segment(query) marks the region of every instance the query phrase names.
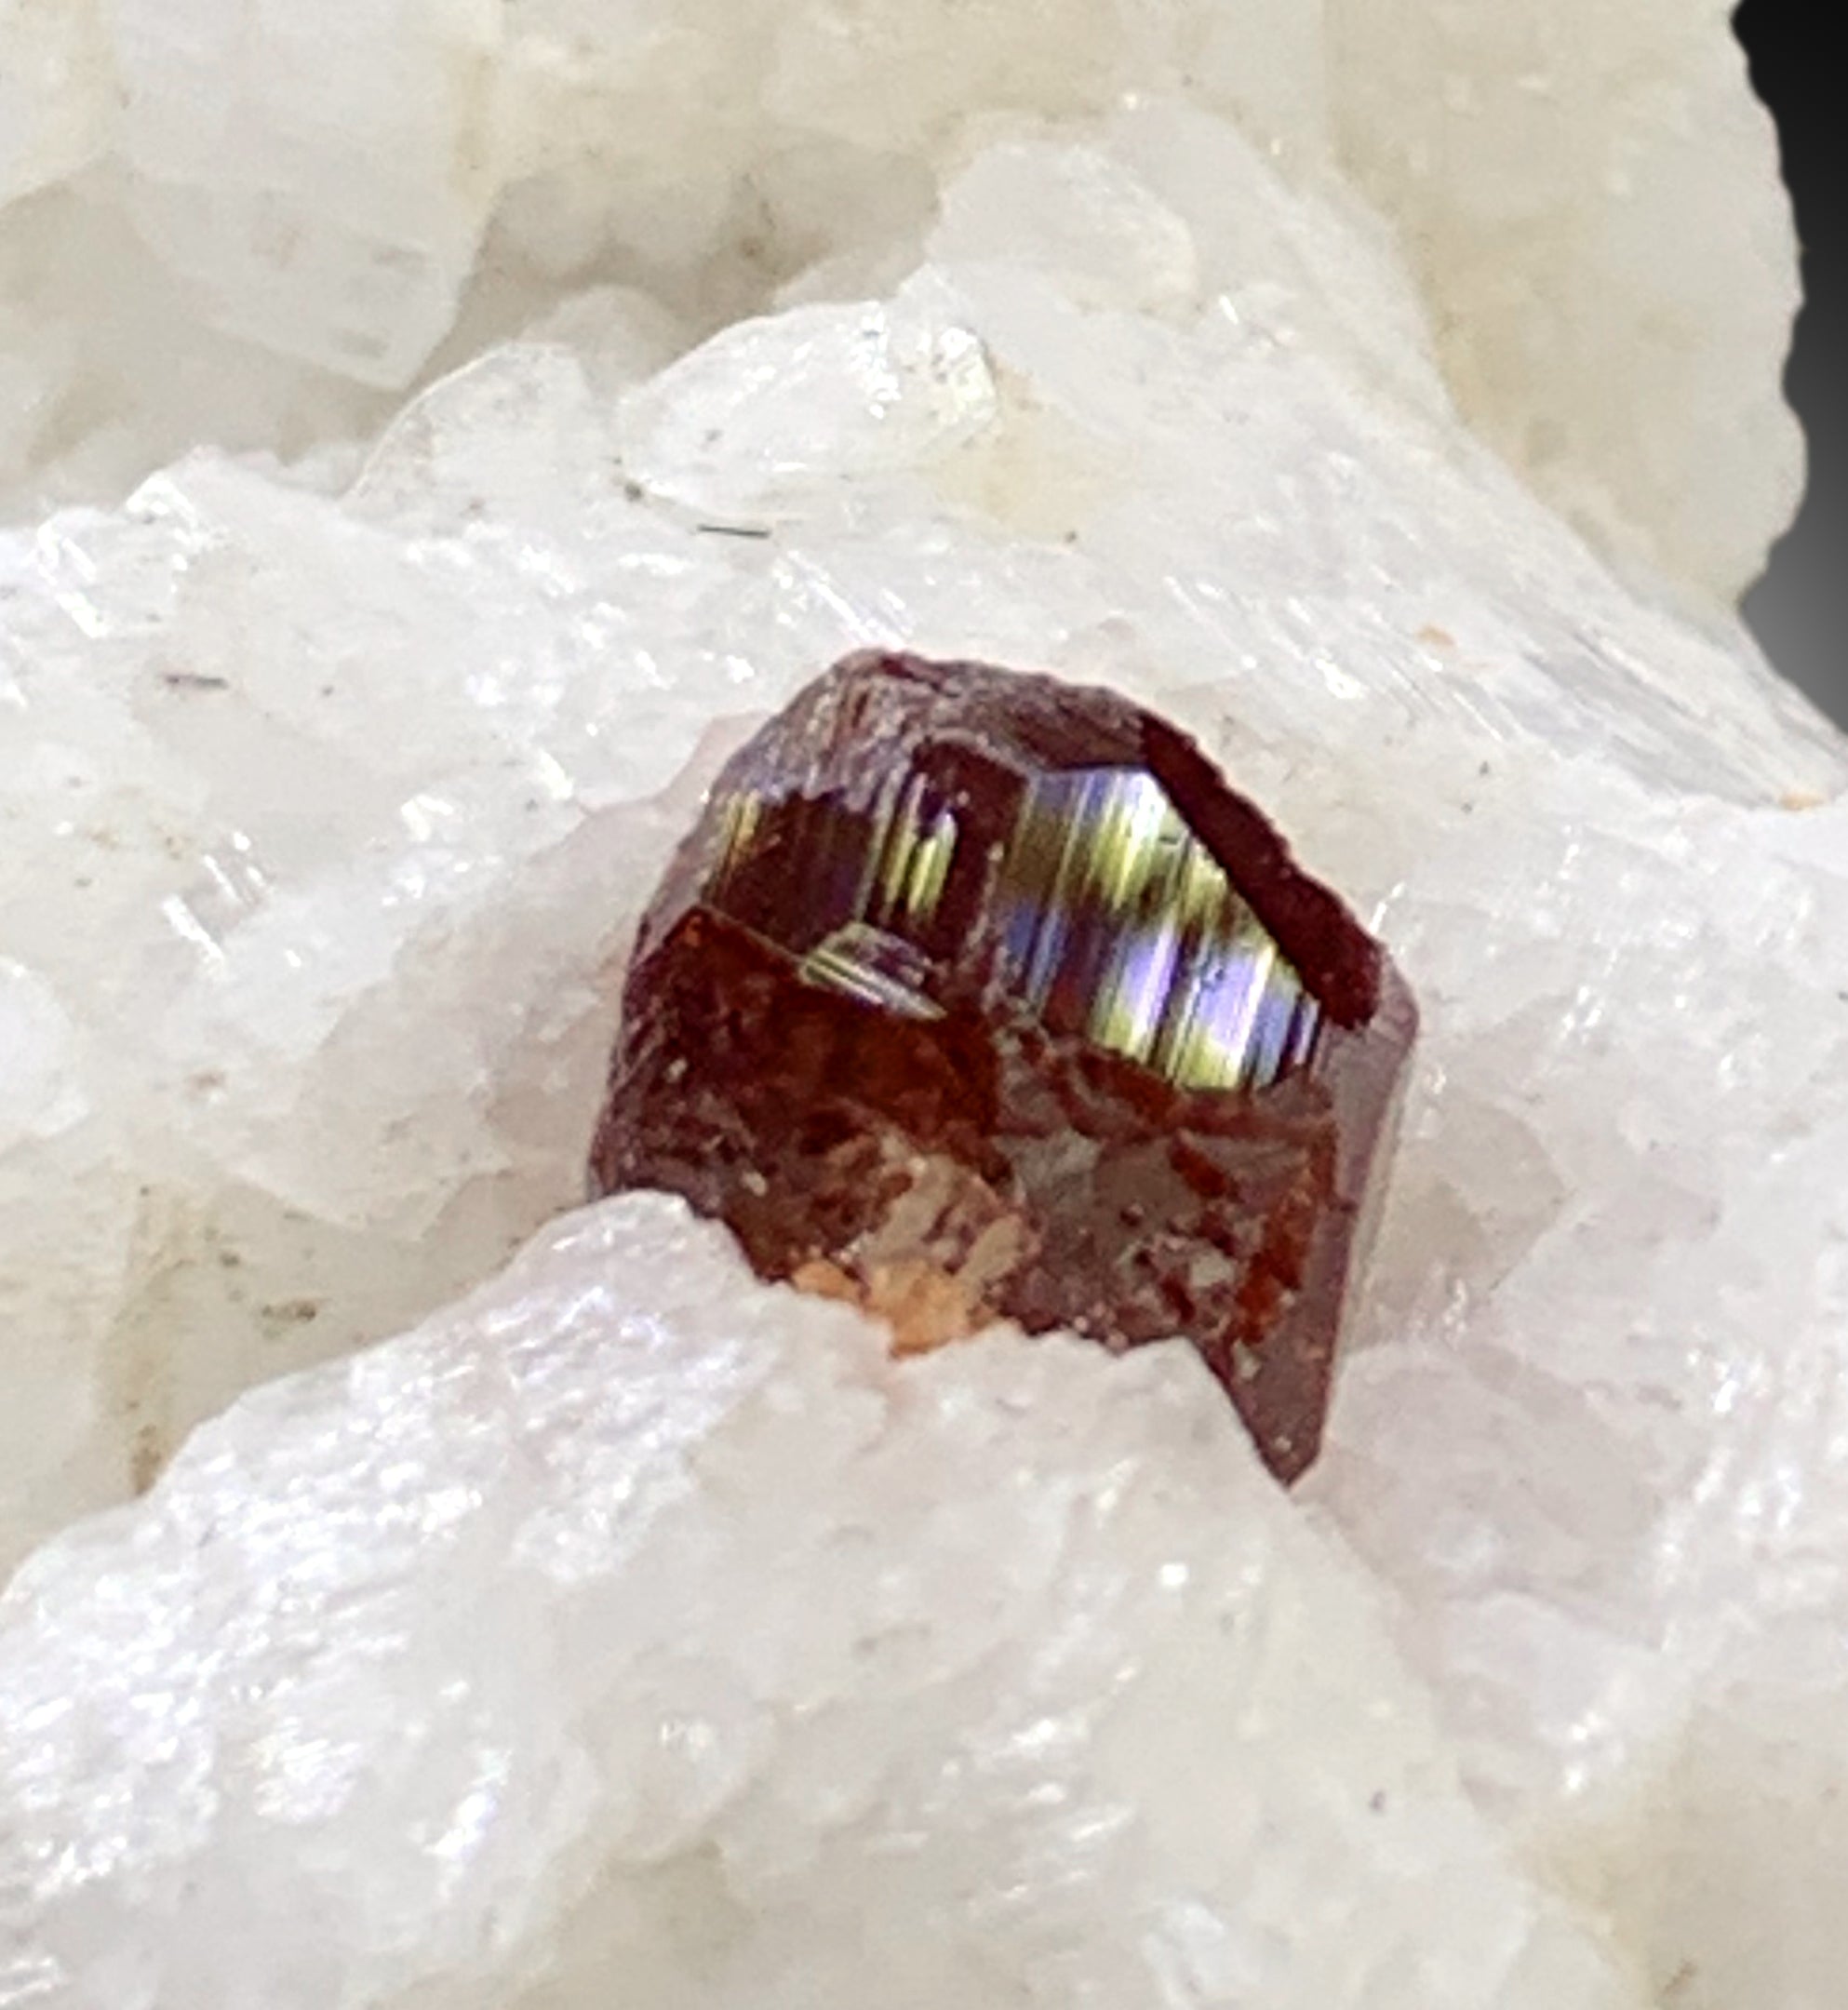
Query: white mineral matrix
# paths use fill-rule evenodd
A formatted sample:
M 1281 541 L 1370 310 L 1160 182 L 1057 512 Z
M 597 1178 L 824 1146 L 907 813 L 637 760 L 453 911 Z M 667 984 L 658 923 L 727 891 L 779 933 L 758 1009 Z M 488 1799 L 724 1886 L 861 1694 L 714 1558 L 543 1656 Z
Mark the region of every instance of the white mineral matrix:
M 0 1554 L 18 1569 L 0 1608 L 0 2010 L 1840 2010 L 1848 1946 L 1848 746 L 1783 691 L 1730 612 L 1795 499 L 1800 443 L 1776 390 L 1795 266 L 1773 145 L 1720 6 L 1679 0 L 0 0 Z M 1112 685 L 1190 730 L 1390 946 L 1424 1011 L 1403 1138 L 1319 1467 L 1289 1494 L 1268 1481 L 1194 1353 L 993 1336 L 902 1363 L 857 1314 L 754 1282 L 724 1233 L 647 1194 L 574 1213 L 630 928 L 722 754 L 827 662 L 866 644 L 984 658 Z

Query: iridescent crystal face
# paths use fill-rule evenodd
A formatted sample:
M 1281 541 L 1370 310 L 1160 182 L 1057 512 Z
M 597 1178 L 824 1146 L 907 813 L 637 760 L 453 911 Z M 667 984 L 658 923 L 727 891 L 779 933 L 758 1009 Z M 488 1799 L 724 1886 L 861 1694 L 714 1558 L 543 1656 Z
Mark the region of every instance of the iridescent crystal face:
M 802 694 L 728 767 L 642 929 L 592 1172 L 596 1188 L 664 1185 L 731 1224 L 760 1270 L 857 1299 L 891 1319 L 904 1345 L 929 1345 L 1003 1316 L 1036 1331 L 1065 1325 L 1117 1347 L 1185 1332 L 1219 1374 L 1276 1470 L 1292 1475 L 1313 1456 L 1363 1186 L 1415 1017 L 1385 956 L 1332 896 L 1302 875 L 1271 828 L 1178 732 L 1112 696 L 976 665 L 851 658 Z
M 1141 1064 L 1181 1088 L 1250 1091 L 1264 1087 L 1313 1059 L 1320 1011 L 1256 915 L 1152 776 L 1128 769 L 1091 769 L 1036 778 L 1026 789 L 996 891 L 1007 979 L 1046 1023 Z
M 962 760 L 957 784 L 934 782 L 924 763 L 891 777 L 869 811 L 838 797 L 780 799 L 751 786 L 718 805 L 725 834 L 709 904 L 799 956 L 807 979 L 915 1018 L 938 1017 L 930 972 L 976 927 L 994 933 L 993 975 L 1048 1026 L 1137 1062 L 1180 1088 L 1255 1090 L 1312 1061 L 1322 1012 L 1268 931 L 1157 781 L 1144 770 L 1098 767 L 1022 778 L 992 763 L 979 780 L 990 799 L 1008 803 L 1007 834 L 998 843 L 966 832 L 971 763 Z

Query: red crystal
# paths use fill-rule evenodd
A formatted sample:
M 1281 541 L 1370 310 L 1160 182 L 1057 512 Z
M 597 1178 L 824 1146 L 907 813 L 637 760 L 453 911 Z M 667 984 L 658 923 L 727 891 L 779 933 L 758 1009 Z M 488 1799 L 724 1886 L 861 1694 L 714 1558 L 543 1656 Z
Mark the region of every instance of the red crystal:
M 625 987 L 623 1025 L 590 1162 L 593 1191 L 663 1187 L 730 1225 L 760 1274 L 858 1301 L 891 1320 L 900 1347 L 925 1347 L 1007 1319 L 1034 1333 L 1068 1328 L 1118 1349 L 1180 1333 L 1191 1339 L 1227 1390 L 1273 1472 L 1293 1479 L 1316 1455 L 1362 1204 L 1416 1025 L 1413 998 L 1382 949 L 1184 734 L 1112 693 L 981 665 L 863 652 L 811 684 L 729 763 L 644 920 Z

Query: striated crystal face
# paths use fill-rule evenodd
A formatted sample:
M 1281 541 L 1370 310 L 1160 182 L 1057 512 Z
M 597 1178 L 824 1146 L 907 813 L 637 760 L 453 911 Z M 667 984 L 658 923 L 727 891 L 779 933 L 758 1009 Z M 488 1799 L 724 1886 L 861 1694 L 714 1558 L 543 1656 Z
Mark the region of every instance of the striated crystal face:
M 1049 1026 L 1138 1062 L 1182 1087 L 1259 1088 L 1311 1059 L 1321 1012 L 1266 930 L 1151 774 L 1128 768 L 1092 768 L 1023 777 L 1000 763 L 966 754 L 954 760 L 928 755 L 891 777 L 869 811 L 835 798 L 774 799 L 763 786 L 746 786 L 726 799 L 724 852 L 709 895 L 710 905 L 789 949 L 800 943 L 803 976 L 911 1017 L 936 1018 L 931 972 L 947 968 L 978 928 L 993 931 L 995 980 Z
M 1180 1087 L 1259 1089 L 1312 1059 L 1320 1011 L 1260 920 L 1150 774 L 1125 769 L 1096 769 L 1037 777 L 1027 786 L 995 891 L 1003 980 L 1047 1023 L 1142 1064 Z
M 1034 1331 L 1067 1327 L 1117 1348 L 1182 1333 L 1200 1347 L 1279 1476 L 1295 1477 L 1315 1455 L 1362 1203 L 1416 1022 L 1409 994 L 1382 950 L 1183 735 L 1112 694 L 979 665 L 866 653 L 845 661 L 800 695 L 728 766 L 641 928 L 592 1167 L 593 1188 L 666 1187 L 732 1226 L 761 1274 L 857 1301 L 891 1320 L 901 1347 L 931 1347 L 1005 1318 Z

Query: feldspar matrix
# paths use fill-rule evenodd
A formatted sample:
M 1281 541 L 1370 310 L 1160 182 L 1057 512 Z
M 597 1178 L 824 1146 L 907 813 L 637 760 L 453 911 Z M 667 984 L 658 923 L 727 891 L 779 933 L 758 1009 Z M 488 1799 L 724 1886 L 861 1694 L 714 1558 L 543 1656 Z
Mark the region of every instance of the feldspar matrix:
M 376 421 L 413 380 L 595 282 L 644 288 L 676 343 L 783 299 L 877 289 L 917 253 L 938 188 L 978 125 L 1083 118 L 1134 94 L 1184 90 L 1275 154 L 1298 194 L 1352 211 L 1351 185 L 1399 227 L 1452 387 L 1470 418 L 1556 502 L 1608 538 L 1727 595 L 1747 584 L 1789 512 L 1801 456 L 1774 380 L 1797 289 L 1773 133 L 1748 91 L 1724 0 L 1522 0 L 1484 9 L 1418 0 L 976 1 L 946 22 L 926 0 L 347 0 L 303 15 L 277 0 L 17 0 L 0 11 L 0 496 L 92 498 L 201 438 L 297 454 Z M 1264 206 L 1212 220 L 1211 236 L 1264 238 L 1265 264 L 1291 259 Z M 1170 238 L 1137 247 L 1145 269 Z
M 1793 436 L 1775 393 L 1792 260 L 1770 150 L 1717 7 L 1045 6 L 567 4 L 108 5 L 0 7 L 0 457 L 18 531 L 0 535 L 0 1292 L 9 1345 L 0 1547 L 24 1562 L 0 1613 L 0 1993 L 74 2006 L 570 2005 L 628 1994 L 688 2009 L 989 2000 L 999 1976 L 1037 2002 L 1815 2010 L 1847 1964 L 1848 1763 L 1836 1647 L 1848 1618 L 1848 1288 L 1845 750 L 1776 684 L 1725 610 L 1789 501 Z M 1034 665 L 1170 719 L 1264 809 L 1404 972 L 1422 1011 L 1394 1173 L 1315 1471 L 1283 1495 L 1192 1351 L 994 1335 L 903 1361 L 860 1312 L 755 1280 L 721 1230 L 646 1192 L 573 1214 L 635 925 L 724 762 L 824 663 L 864 649 Z M 1101 1032 L 1205 1067 L 1211 1042 L 1142 1025 L 1118 986 Z M 1283 1066 L 1305 1038 L 1290 977 L 1273 971 L 1271 1031 L 1237 1066 Z M 834 976 L 904 985 L 858 938 L 835 945 Z M 1090 811 L 1050 787 L 1031 815 L 1076 827 Z

